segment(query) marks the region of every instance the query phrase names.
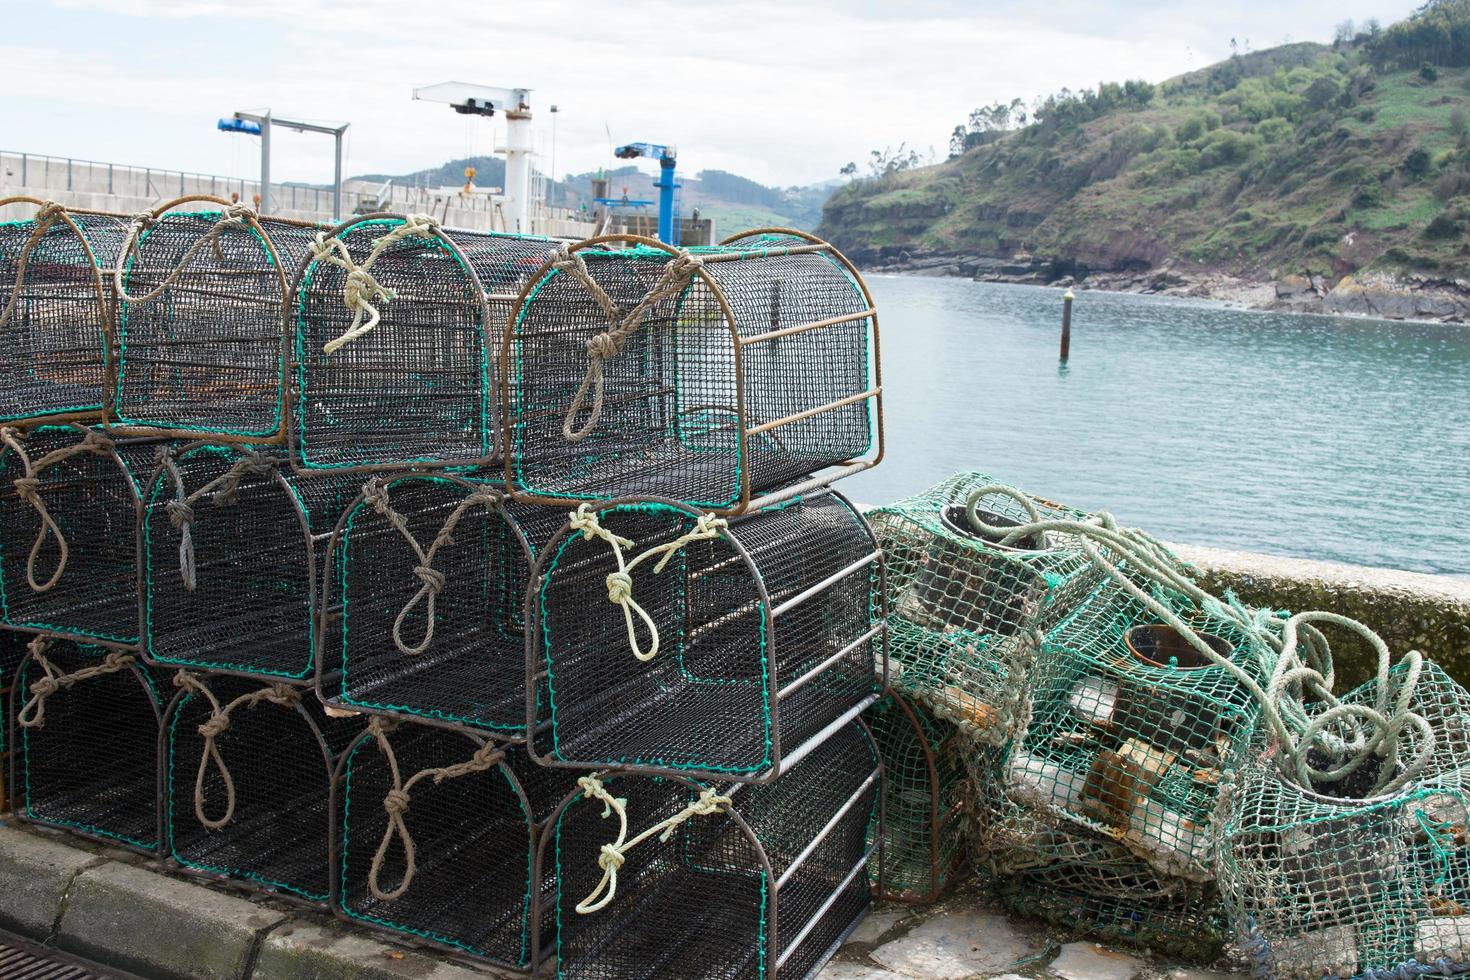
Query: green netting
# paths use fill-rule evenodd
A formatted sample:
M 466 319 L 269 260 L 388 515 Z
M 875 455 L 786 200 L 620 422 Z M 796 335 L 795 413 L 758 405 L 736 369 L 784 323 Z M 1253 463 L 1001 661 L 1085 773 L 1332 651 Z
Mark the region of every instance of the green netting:
M 961 473 L 916 496 L 867 514 L 886 555 L 890 614 L 890 679 L 896 688 L 917 695 L 938 714 L 993 744 L 1003 744 L 1020 723 L 1027 669 L 1035 658 L 1037 632 L 1046 630 L 1095 587 L 1101 575 L 1068 534 L 1043 531 L 1004 545 L 973 529 L 967 504 L 987 523 L 1014 526 L 1029 519 L 1024 504 L 1010 493 L 983 492 L 995 481 L 980 473 Z M 1036 515 L 1045 520 L 1085 520 L 1085 513 L 1038 500 Z
M 1161 872 L 1110 835 L 1085 827 L 1050 809 L 1038 808 L 1014 796 L 1006 779 L 1009 751 L 977 745 L 963 755 L 977 797 L 972 832 L 976 864 L 990 875 L 997 895 L 1015 913 L 1039 917 L 1094 939 L 1138 945 L 1197 960 L 1213 960 L 1221 951 L 1224 929 L 1213 882 L 1195 881 Z
M 1369 975 L 1385 970 L 1412 977 L 1415 964 L 1441 971 L 1461 971 L 1470 966 L 1470 789 L 1470 694 L 1435 665 L 1425 664 L 1415 683 L 1413 663 L 1404 663 L 1388 672 L 1386 685 L 1376 679 L 1341 698 L 1345 705 L 1375 705 L 1382 693 L 1409 694 L 1407 707 L 1428 721 L 1434 742 L 1418 775 L 1397 792 L 1362 798 L 1384 766 L 1406 767 L 1415 752 L 1373 757 L 1365 768 L 1334 782 L 1319 781 L 1306 789 L 1284 774 L 1271 755 L 1258 756 L 1241 774 L 1225 805 L 1219 869 L 1221 889 L 1242 943 L 1255 968 L 1284 978 Z M 1411 738 L 1415 751 L 1422 746 L 1422 733 Z
M 871 706 L 864 715 L 883 762 L 885 786 L 885 809 L 882 821 L 882 851 L 880 891 L 884 898 L 897 901 L 932 902 L 957 878 L 965 858 L 966 810 L 964 796 L 966 785 L 961 753 L 964 748 L 953 724 L 927 715 L 900 694 L 891 694 Z M 877 819 L 868 831 L 872 840 L 880 833 Z
M 1211 826 L 1220 781 L 1243 765 L 1257 736 L 1259 709 L 1248 690 L 1221 666 L 1188 660 L 1185 645 L 1166 651 L 1177 635 L 1157 624 L 1137 600 L 1109 584 L 1103 586 L 1046 637 L 1034 671 L 1031 723 L 1004 760 L 1002 777 L 1013 799 L 1108 836 L 1164 873 L 1201 881 L 1212 879 Z M 1248 673 L 1262 678 L 1272 660 L 1266 649 L 1232 622 L 1201 610 L 1180 608 L 1181 619 Z

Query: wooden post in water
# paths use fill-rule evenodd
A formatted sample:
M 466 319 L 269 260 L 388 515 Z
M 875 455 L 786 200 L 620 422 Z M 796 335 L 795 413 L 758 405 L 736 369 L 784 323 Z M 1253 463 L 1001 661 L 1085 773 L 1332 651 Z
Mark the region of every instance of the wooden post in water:
M 1063 297 L 1063 303 L 1062 328 L 1060 346 L 1060 362 L 1066 362 L 1069 356 L 1072 306 L 1075 296 L 1069 287 Z

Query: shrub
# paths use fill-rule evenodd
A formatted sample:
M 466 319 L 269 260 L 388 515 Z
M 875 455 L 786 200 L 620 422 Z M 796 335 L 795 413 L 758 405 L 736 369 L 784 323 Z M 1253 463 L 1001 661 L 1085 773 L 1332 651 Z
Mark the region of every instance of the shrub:
M 1413 178 L 1420 179 L 1426 176 L 1430 170 L 1431 161 L 1428 153 L 1423 148 L 1416 148 L 1409 153 L 1405 159 L 1403 166 L 1404 172 Z
M 1291 124 L 1285 119 L 1278 117 L 1271 117 L 1260 122 L 1255 128 L 1255 132 L 1263 139 L 1266 144 L 1275 144 L 1287 138 L 1292 132 Z

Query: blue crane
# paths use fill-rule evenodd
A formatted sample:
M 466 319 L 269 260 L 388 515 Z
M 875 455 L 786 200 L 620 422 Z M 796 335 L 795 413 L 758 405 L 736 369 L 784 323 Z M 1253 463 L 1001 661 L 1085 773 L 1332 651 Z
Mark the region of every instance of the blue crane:
M 658 236 L 660 241 L 676 246 L 680 244 L 679 231 L 676 227 L 675 190 L 680 186 L 675 179 L 677 147 L 640 142 L 635 142 L 618 147 L 614 152 L 618 159 L 631 159 L 642 157 L 659 160 L 660 176 L 654 185 L 660 190 L 659 201 Z

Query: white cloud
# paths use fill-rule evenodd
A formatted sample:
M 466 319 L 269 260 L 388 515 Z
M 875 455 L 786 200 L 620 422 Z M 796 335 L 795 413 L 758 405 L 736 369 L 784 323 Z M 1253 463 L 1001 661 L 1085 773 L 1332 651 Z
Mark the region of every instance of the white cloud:
M 398 172 L 489 149 L 499 125 L 454 116 L 444 107 L 409 101 L 411 87 L 451 79 L 531 86 L 544 150 L 549 150 L 549 103 L 559 104 L 556 166 L 563 172 L 608 164 L 608 138 L 676 143 L 686 169 L 721 168 L 780 185 L 824 179 L 872 148 L 901 142 L 942 152 L 950 130 L 977 103 L 1132 77 L 1160 79 L 1223 57 L 1233 36 L 1262 48 L 1286 39 L 1325 39 L 1343 17 L 1394 19 L 1413 9 L 1413 0 L 1303 0 L 1289 11 L 1258 0 L 1227 5 L 1061 0 L 1042 5 L 1017 2 L 826 0 L 727 3 L 450 0 L 418 5 L 366 0 L 54 0 L 8 16 L 0 81 L 0 144 L 7 148 L 246 176 L 255 174 L 255 143 L 211 131 L 214 118 L 236 109 L 269 106 L 282 115 L 352 121 L 350 172 Z M 330 174 L 330 140 L 285 136 L 276 143 L 275 173 L 279 178 L 323 180 Z

